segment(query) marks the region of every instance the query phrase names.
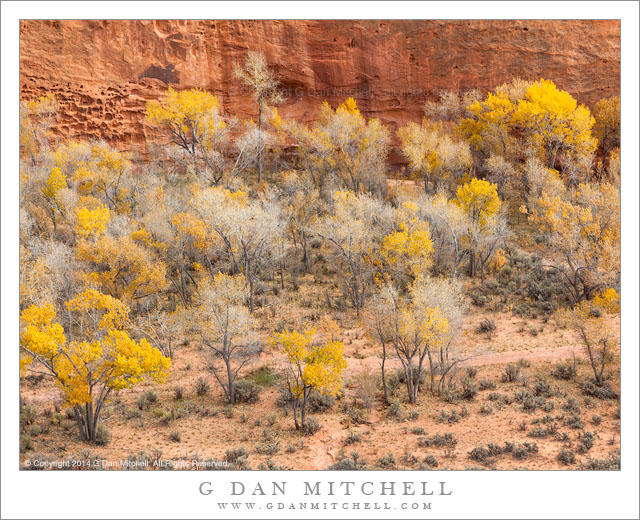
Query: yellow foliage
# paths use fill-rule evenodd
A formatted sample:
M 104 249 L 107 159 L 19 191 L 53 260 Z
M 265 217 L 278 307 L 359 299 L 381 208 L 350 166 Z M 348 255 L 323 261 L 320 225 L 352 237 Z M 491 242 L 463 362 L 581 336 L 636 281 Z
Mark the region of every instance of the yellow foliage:
M 155 293 L 164 289 L 167 285 L 166 276 L 166 267 L 163 261 L 153 259 L 152 255 L 140 245 L 135 243 L 132 238 L 128 237 L 117 239 L 107 236 L 102 236 L 93 241 L 79 240 L 76 249 L 76 257 L 89 264 L 91 271 L 81 275 L 87 284 L 99 287 L 104 291 L 117 297 L 126 300 Z
M 517 107 L 512 117 L 512 123 L 522 126 L 533 136 L 534 140 L 541 143 L 549 159 L 549 167 L 553 167 L 553 162 L 558 151 L 562 146 L 577 154 L 589 154 L 593 152 L 597 144 L 597 140 L 592 137 L 591 130 L 595 122 L 588 108 L 582 105 L 578 106 L 576 100 L 567 92 L 558 89 L 552 81 L 542 79 L 529 87 L 526 92 L 525 99 L 519 101 Z
M 489 264 L 489 268 L 493 273 L 497 272 L 504 266 L 506 262 L 506 258 L 504 250 L 498 248 L 494 253 L 492 258 Z
M 30 307 L 21 312 L 21 346 L 26 355 L 21 361 L 21 369 L 25 371 L 38 360 L 56 380 L 66 404 L 70 407 L 92 403 L 98 394 L 102 397 L 105 391 L 132 387 L 147 375 L 158 381 L 163 381 L 171 362 L 144 340 L 136 342 L 123 329 L 126 324 L 129 308 L 119 300 L 93 290 L 88 290 L 67 302 L 66 307 L 75 317 L 80 326 L 72 341 L 68 341 L 62 326 L 55 322 L 55 312 L 51 304 Z
M 146 106 L 146 116 L 149 121 L 156 124 L 181 125 L 192 125 L 211 112 L 217 112 L 220 106 L 216 97 L 199 89 L 195 89 L 180 91 L 176 91 L 170 88 L 160 101 L 154 100 L 149 101 Z
M 91 237 L 96 238 L 102 235 L 106 230 L 106 226 L 110 217 L 109 209 L 105 206 L 101 206 L 93 210 L 83 207 L 76 209 L 76 217 L 77 223 L 75 227 L 75 230 L 78 235 L 85 238 Z
M 458 188 L 456 202 L 468 215 L 473 222 L 482 226 L 486 225 L 488 220 L 498 212 L 501 202 L 497 192 L 497 186 L 486 181 L 474 178 L 469 182 Z
M 610 288 L 596 295 L 593 300 L 593 304 L 599 307 L 607 312 L 614 314 L 620 312 L 620 297 L 616 290 L 612 288 Z
M 401 264 L 407 265 L 408 270 L 413 277 L 424 275 L 430 266 L 433 252 L 433 243 L 430 236 L 429 227 L 427 221 L 415 223 L 410 231 L 405 224 L 401 225 L 403 229 L 390 234 L 384 237 L 382 241 L 380 254 L 383 261 L 392 267 L 397 267 Z
M 296 384 L 291 390 L 297 398 L 301 398 L 306 390 L 313 389 L 325 394 L 334 394 L 340 391 L 342 380 L 342 374 L 347 365 L 343 357 L 344 345 L 340 342 L 332 341 L 322 345 L 315 345 L 313 341 L 315 329 L 310 329 L 302 333 L 293 330 L 275 334 L 270 339 L 271 346 L 279 346 L 284 352 L 293 371 Z
M 61 190 L 67 187 L 66 179 L 59 167 L 54 167 L 51 172 L 46 182 L 43 192 L 44 196 L 51 200 L 55 199 L 57 193 Z

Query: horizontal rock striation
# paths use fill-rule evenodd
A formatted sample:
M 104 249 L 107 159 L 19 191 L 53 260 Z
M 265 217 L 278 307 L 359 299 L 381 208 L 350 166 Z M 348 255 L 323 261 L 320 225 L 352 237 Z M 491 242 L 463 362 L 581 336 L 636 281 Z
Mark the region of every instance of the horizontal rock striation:
M 125 21 L 58 21 L 22 20 L 20 34 L 20 96 L 26 100 L 53 91 L 63 107 L 55 130 L 58 135 L 102 138 L 123 150 L 142 145 L 154 130 L 143 122 L 145 101 L 159 97 L 169 86 L 180 89 L 200 86 L 216 94 L 227 113 L 256 118 L 256 107 L 248 91 L 232 76 L 233 62 L 244 60 L 247 50 L 262 50 L 274 68 L 288 97 L 280 108 L 281 116 L 311 122 L 318 105 L 325 99 L 335 106 L 352 95 L 365 115 L 380 118 L 393 131 L 409 121 L 420 121 L 423 102 L 434 98 L 441 89 L 463 90 L 475 87 L 486 91 L 515 76 L 527 79 L 548 78 L 583 102 L 591 106 L 600 98 L 620 93 L 620 25 L 618 21 L 481 21 L 374 20 L 364 21 Z

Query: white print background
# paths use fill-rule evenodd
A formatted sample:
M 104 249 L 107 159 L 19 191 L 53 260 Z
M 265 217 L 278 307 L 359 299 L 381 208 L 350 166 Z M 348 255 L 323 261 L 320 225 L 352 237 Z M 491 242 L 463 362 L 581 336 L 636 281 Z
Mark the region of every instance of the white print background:
M 2 14 L 2 250 L 2 339 L 1 343 L 2 395 L 2 518 L 248 518 L 369 518 L 638 518 L 638 93 L 638 3 L 634 2 L 429 2 L 346 3 L 242 2 L 236 3 L 188 2 L 2 2 Z M 622 472 L 353 472 L 98 472 L 18 472 L 18 165 L 19 19 L 36 17 L 46 19 L 79 18 L 162 18 L 233 19 L 246 17 L 275 19 L 388 18 L 485 18 L 622 19 L 622 229 Z M 206 497 L 197 493 L 201 481 L 212 481 L 214 489 L 230 489 L 220 484 L 237 479 L 251 489 L 255 482 L 288 481 L 290 490 L 303 480 L 368 481 L 446 481 L 453 495 L 426 497 L 424 501 L 433 503 L 431 511 L 373 510 L 257 510 L 219 511 L 216 502 L 236 500 L 216 493 Z M 388 502 L 393 508 L 403 502 L 423 502 L 422 497 L 371 497 L 366 501 Z M 297 501 L 309 498 L 289 495 L 285 499 L 266 497 L 252 501 Z M 329 496 L 326 501 L 340 501 Z

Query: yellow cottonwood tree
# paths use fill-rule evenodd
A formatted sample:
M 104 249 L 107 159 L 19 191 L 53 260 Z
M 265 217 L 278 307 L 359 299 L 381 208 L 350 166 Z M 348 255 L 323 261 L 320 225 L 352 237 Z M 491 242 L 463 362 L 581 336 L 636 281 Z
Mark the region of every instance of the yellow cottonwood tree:
M 404 372 L 409 401 L 415 404 L 425 371 L 425 362 L 429 363 L 431 382 L 431 390 L 435 391 L 435 373 L 441 374 L 441 384 L 451 368 L 458 361 L 450 361 L 448 353 L 448 345 L 461 325 L 462 307 L 460 288 L 456 283 L 448 280 L 424 277 L 419 277 L 410 285 L 407 296 L 400 296 L 395 288 L 391 285 L 383 287 L 372 310 L 375 324 L 374 331 L 381 341 L 386 358 L 387 345 L 392 346 L 400 362 Z
M 389 130 L 377 119 L 367 119 L 362 115 L 353 98 L 349 98 L 335 110 L 325 101 L 320 107 L 317 120 L 312 129 L 307 129 L 295 124 L 286 125 L 302 153 L 307 168 L 317 187 L 323 185 L 325 177 L 335 178 L 340 185 L 359 193 L 361 189 L 373 192 L 379 192 L 385 188 L 386 163 L 390 142 Z
M 164 128 L 170 136 L 171 142 L 188 156 L 191 168 L 197 177 L 202 177 L 210 184 L 217 185 L 224 176 L 226 167 L 225 155 L 229 139 L 229 125 L 221 113 L 221 107 L 216 97 L 204 91 L 197 89 L 178 91 L 169 88 L 165 96 L 159 100 L 150 100 L 146 106 L 146 119 L 150 123 Z
M 499 91 L 495 93 L 489 92 L 484 101 L 476 101 L 467 107 L 467 111 L 472 116 L 461 120 L 457 131 L 466 138 L 475 149 L 484 151 L 487 156 L 491 154 L 501 155 L 506 158 L 510 158 L 513 152 L 513 140 L 510 134 L 511 130 L 511 119 L 516 106 L 503 91 Z
M 405 201 L 398 212 L 399 216 L 396 226 L 396 230 L 383 238 L 380 245 L 380 255 L 382 274 L 387 270 L 394 274 L 400 274 L 403 279 L 413 279 L 425 275 L 431 265 L 434 248 L 430 233 L 429 222 L 419 219 L 417 206 L 414 202 Z
M 617 96 L 599 100 L 594 107 L 593 114 L 595 120 L 595 124 L 593 128 L 593 134 L 599 141 L 603 151 L 602 164 L 603 170 L 607 165 L 607 158 L 611 150 L 620 145 L 620 98 Z
M 475 179 L 458 188 L 456 202 L 468 216 L 470 224 L 466 236 L 470 253 L 469 271 L 471 276 L 475 276 L 477 263 L 479 265 L 482 278 L 484 282 L 484 266 L 492 255 L 499 242 L 506 232 L 506 224 L 503 220 L 498 218 L 501 202 L 495 185 L 487 181 Z M 483 243 L 486 247 L 482 248 Z
M 21 314 L 21 326 L 20 345 L 24 355 L 21 360 L 21 369 L 23 373 L 30 371 L 54 378 L 59 388 L 66 405 L 72 407 L 83 440 L 95 441 L 103 406 L 111 392 L 134 386 L 148 376 L 159 382 L 163 382 L 171 362 L 144 339 L 136 343 L 126 331 L 129 309 L 127 305 L 112 297 L 90 289 L 80 294 L 66 303 L 66 309 L 71 318 L 67 331 L 57 322 L 54 307 L 48 303 L 28 307 Z
M 611 337 L 607 330 L 604 315 L 620 313 L 620 297 L 615 289 L 609 288 L 596 295 L 592 300 L 584 300 L 570 309 L 564 310 L 558 314 L 557 319 L 558 323 L 569 327 L 577 332 L 587 352 L 596 384 L 601 384 L 605 381 L 604 372 L 608 358 L 614 345 L 615 338 Z
M 319 345 L 314 342 L 315 329 L 309 329 L 302 333 L 292 330 L 274 334 L 270 339 L 270 345 L 281 348 L 287 358 L 289 370 L 288 387 L 293 400 L 294 421 L 296 429 L 306 429 L 306 408 L 309 397 L 314 391 L 326 395 L 336 394 L 340 392 L 342 383 L 342 374 L 347 365 L 343 355 L 344 348 L 342 342 L 334 341 Z M 298 410 L 300 410 L 300 420 L 298 420 Z
M 529 87 L 526 92 L 525 99 L 520 100 L 512 116 L 512 123 L 521 126 L 541 148 L 544 152 L 548 168 L 555 168 L 556 157 L 562 153 L 566 162 L 574 156 L 588 156 L 592 155 L 597 145 L 597 140 L 590 134 L 595 122 L 588 108 L 582 105 L 578 106 L 577 101 L 567 92 L 558 89 L 552 81 L 542 79 Z
M 544 194 L 539 200 L 541 212 L 533 211 L 529 220 L 539 225 L 542 231 L 548 234 L 550 241 L 545 248 L 557 253 L 558 262 L 548 266 L 558 271 L 561 275 L 561 279 L 573 302 L 578 303 L 583 300 L 591 298 L 595 293 L 607 287 L 615 286 L 619 282 L 620 272 L 620 194 L 618 189 L 610 184 L 586 183 L 564 196 Z

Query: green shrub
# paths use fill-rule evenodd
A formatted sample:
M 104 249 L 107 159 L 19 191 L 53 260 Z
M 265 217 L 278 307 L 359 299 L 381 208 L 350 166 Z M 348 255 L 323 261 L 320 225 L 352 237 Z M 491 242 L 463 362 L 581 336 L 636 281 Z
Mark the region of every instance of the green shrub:
M 423 461 L 424 465 L 429 469 L 437 468 L 438 466 L 438 462 L 434 455 L 427 455 Z
M 367 461 L 360 456 L 358 452 L 354 451 L 348 456 L 344 455 L 344 453 L 339 454 L 336 462 L 328 467 L 327 470 L 339 471 L 343 471 L 364 470 L 368 469 L 367 466 Z
M 477 328 L 476 327 L 476 332 L 481 333 L 485 333 L 490 334 L 496 330 L 496 326 L 494 320 L 493 320 L 489 318 L 484 318 L 479 324 Z
M 578 445 L 578 449 L 580 453 L 585 453 L 593 447 L 595 438 L 594 434 L 592 432 L 584 431 L 579 439 L 580 444 Z
M 574 412 L 570 417 L 566 418 L 565 417 L 564 424 L 567 426 L 573 429 L 582 429 L 584 428 L 584 424 L 579 414 L 580 413 Z
M 198 396 L 203 396 L 207 394 L 210 390 L 210 386 L 208 382 L 202 376 L 196 381 L 195 386 L 196 392 Z
M 405 465 L 406 466 L 411 467 L 415 466 L 418 462 L 418 458 L 413 454 L 407 451 L 403 455 L 400 460 L 401 464 Z
M 256 452 L 260 454 L 267 455 L 271 456 L 279 452 L 280 449 L 278 441 L 273 441 L 271 442 L 266 442 L 260 445 L 256 445 Z
M 98 424 L 96 430 L 95 439 L 94 443 L 100 446 L 104 446 L 108 444 L 111 439 L 111 435 L 107 428 L 102 424 Z
M 23 453 L 25 452 L 33 449 L 33 445 L 32 438 L 29 434 L 25 434 L 20 437 L 20 452 Z
M 602 417 L 598 415 L 594 415 L 593 414 L 592 419 L 593 424 L 597 426 L 600 425 L 602 421 Z
M 309 412 L 314 413 L 322 413 L 328 411 L 335 403 L 335 397 L 329 394 L 325 394 L 314 392 L 309 396 L 307 403 L 307 408 Z
M 457 440 L 452 433 L 447 432 L 443 434 L 445 435 L 436 434 L 430 437 L 423 438 L 418 441 L 418 446 L 423 447 L 429 447 L 433 446 L 438 447 L 453 447 L 457 445 Z
M 520 369 L 517 365 L 509 364 L 505 367 L 505 371 L 501 378 L 502 382 L 515 382 L 518 380 Z
M 572 450 L 568 449 L 562 449 L 557 456 L 557 460 L 562 464 L 566 466 L 570 465 L 575 464 L 576 460 L 575 454 Z
M 346 438 L 344 442 L 345 446 L 358 443 L 361 441 L 361 435 L 352 431 L 350 431 Z
M 157 402 L 158 398 L 157 392 L 153 390 L 148 390 L 144 395 L 146 401 L 151 404 Z
M 479 446 L 474 448 L 468 452 L 468 456 L 470 459 L 483 464 L 487 464 L 491 458 L 491 454 L 488 449 L 483 446 Z
M 496 388 L 496 383 L 492 380 L 487 379 L 483 379 L 478 382 L 478 387 L 480 391 L 488 390 L 492 390 Z
M 608 383 L 603 383 L 597 384 L 593 382 L 589 381 L 581 384 L 581 390 L 584 395 L 593 397 L 604 400 L 605 399 L 616 399 L 618 396 Z
M 393 417 L 397 417 L 401 415 L 401 408 L 400 403 L 398 400 L 394 400 L 389 407 L 388 411 L 389 415 Z
M 239 379 L 233 384 L 234 394 L 234 402 L 237 403 L 250 403 L 249 404 L 258 402 L 261 390 L 261 387 L 253 382 L 248 380 Z
M 36 407 L 24 400 L 22 405 L 20 408 L 20 426 L 24 428 L 25 426 L 30 425 L 34 422 L 37 417 L 38 412 Z
M 574 397 L 569 397 L 566 401 L 562 407 L 563 410 L 569 411 L 574 413 L 578 413 L 580 411 L 580 407 L 578 403 L 577 399 L 573 398 Z
M 538 448 L 537 444 L 523 443 L 524 444 L 515 445 L 511 451 L 513 458 L 520 460 L 528 458 L 531 455 L 538 453 Z
M 466 368 L 466 373 L 467 377 L 471 379 L 475 379 L 477 375 L 477 368 L 471 366 Z
M 562 380 L 569 380 L 573 379 L 576 375 L 577 371 L 574 365 L 570 363 L 565 364 L 561 363 L 557 363 L 555 367 L 551 374 L 554 378 Z
M 483 415 L 488 415 L 492 414 L 494 410 L 492 406 L 488 403 L 484 403 L 480 408 L 479 413 Z
M 275 384 L 278 380 L 278 376 L 276 372 L 269 365 L 265 365 L 253 371 L 246 377 L 257 385 L 264 387 L 271 386 Z
M 584 470 L 603 471 L 620 470 L 621 466 L 621 461 L 619 452 L 611 452 L 608 458 L 604 459 L 593 459 L 588 456 L 586 462 L 580 464 L 580 469 Z
M 172 442 L 177 443 L 181 442 L 181 432 L 177 430 L 174 430 L 169 433 L 169 438 Z
M 318 420 L 314 418 L 308 418 L 305 423 L 303 427 L 303 432 L 305 436 L 311 436 L 318 432 L 322 428 Z
M 534 384 L 533 389 L 533 393 L 537 396 L 547 397 L 548 398 L 553 397 L 554 393 L 550 385 L 544 381 L 540 380 Z
M 461 378 L 461 398 L 468 400 L 473 400 L 478 392 L 478 384 L 472 379 L 468 377 Z
M 182 400 L 184 395 L 184 389 L 180 386 L 175 386 L 174 389 L 174 396 L 176 400 Z
M 395 469 L 396 462 L 395 458 L 393 454 L 389 453 L 378 460 L 378 467 L 382 468 L 383 469 Z

